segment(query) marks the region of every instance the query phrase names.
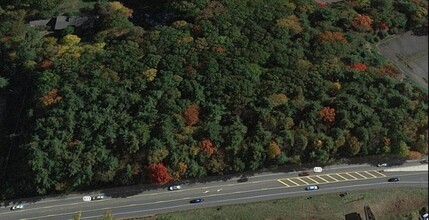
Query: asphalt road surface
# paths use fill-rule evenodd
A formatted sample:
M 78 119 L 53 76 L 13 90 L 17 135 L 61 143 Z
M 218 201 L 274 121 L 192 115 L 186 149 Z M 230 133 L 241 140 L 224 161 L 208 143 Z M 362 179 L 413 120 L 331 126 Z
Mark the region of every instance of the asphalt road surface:
M 62 198 L 49 198 L 34 202 L 24 202 L 24 209 L 14 211 L 10 210 L 11 204 L 0 207 L 0 219 L 5 220 L 25 219 L 30 220 L 38 219 L 42 220 L 53 219 L 51 220 L 71 219 L 78 211 L 82 213 L 81 219 L 95 219 L 103 215 L 104 210 L 110 210 L 116 218 L 135 217 L 202 207 L 207 207 L 266 200 L 300 196 L 308 196 L 318 194 L 359 190 L 402 186 L 421 187 L 428 187 L 428 171 L 387 172 L 381 171 L 388 168 L 380 168 L 369 165 L 348 165 L 346 166 L 337 166 L 325 167 L 323 173 L 315 173 L 309 170 L 310 176 L 298 177 L 298 172 L 284 173 L 270 173 L 249 177 L 245 181 L 235 178 L 205 183 L 185 184 L 182 190 L 174 191 L 168 191 L 164 188 L 153 189 L 125 197 L 119 197 L 112 193 L 113 197 L 108 196 L 102 200 L 86 202 L 81 199 L 87 194 L 77 194 L 66 196 Z M 305 191 L 305 187 L 309 185 L 318 185 L 321 189 L 314 191 Z M 203 198 L 204 202 L 197 204 L 190 204 L 189 201 L 195 198 Z M 400 167 L 410 167 L 422 164 L 418 162 L 408 162 Z M 398 177 L 402 180 L 393 184 L 386 181 L 392 177 Z

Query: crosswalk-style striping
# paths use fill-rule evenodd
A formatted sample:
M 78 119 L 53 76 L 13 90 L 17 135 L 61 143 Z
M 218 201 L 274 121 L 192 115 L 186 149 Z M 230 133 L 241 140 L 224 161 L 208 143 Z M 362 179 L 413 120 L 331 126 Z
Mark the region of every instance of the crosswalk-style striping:
M 380 178 L 386 177 L 386 175 L 376 170 L 371 170 L 369 171 L 358 171 L 354 172 L 336 173 L 324 174 L 312 176 L 299 177 L 295 177 L 280 179 L 276 180 L 287 187 L 293 187 L 311 185 L 321 184 L 325 184 L 337 182 L 354 181 L 369 179 Z

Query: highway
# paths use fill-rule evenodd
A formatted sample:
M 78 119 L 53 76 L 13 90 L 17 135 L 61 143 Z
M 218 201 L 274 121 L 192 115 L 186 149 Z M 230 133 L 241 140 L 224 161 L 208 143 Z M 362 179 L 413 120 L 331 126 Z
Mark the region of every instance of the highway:
M 322 173 L 315 173 L 310 170 L 311 176 L 298 177 L 298 172 L 280 173 L 265 173 L 249 177 L 245 180 L 237 178 L 192 184 L 184 184 L 182 190 L 174 191 L 167 191 L 166 187 L 156 188 L 144 190 L 140 189 L 135 192 L 130 191 L 128 187 L 101 191 L 108 197 L 102 200 L 86 202 L 81 199 L 85 195 L 95 195 L 101 192 L 95 192 L 87 194 L 73 194 L 61 197 L 42 199 L 34 202 L 30 199 L 24 199 L 19 202 L 25 206 L 22 210 L 10 211 L 11 204 L 1 202 L 0 213 L 0 219 L 7 220 L 23 219 L 30 220 L 43 220 L 50 219 L 54 220 L 71 219 L 78 211 L 82 213 L 81 219 L 95 219 L 103 215 L 105 209 L 110 210 L 117 219 L 132 217 L 143 216 L 202 207 L 207 207 L 266 200 L 300 196 L 308 196 L 325 193 L 340 192 L 368 189 L 404 186 L 419 187 L 428 187 L 428 179 L 427 164 L 423 165 L 424 170 L 420 169 L 413 169 L 409 171 L 397 171 L 399 167 L 403 169 L 417 166 L 422 167 L 419 161 L 405 163 L 400 166 L 380 168 L 366 164 L 360 165 L 353 165 L 331 166 L 325 167 Z M 321 189 L 314 191 L 305 191 L 306 185 L 318 185 Z M 194 198 L 203 198 L 205 202 L 197 204 L 190 204 L 189 201 Z M 402 180 L 395 183 L 387 182 L 387 178 L 398 177 Z M 396 168 L 389 172 L 388 168 Z

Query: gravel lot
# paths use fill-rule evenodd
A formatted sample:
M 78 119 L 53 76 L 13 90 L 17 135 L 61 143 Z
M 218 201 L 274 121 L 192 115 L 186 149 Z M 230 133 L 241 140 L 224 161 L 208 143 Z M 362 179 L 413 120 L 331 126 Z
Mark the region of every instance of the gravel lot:
M 413 81 L 421 87 L 427 92 L 428 90 L 428 35 L 419 36 L 415 35 L 411 32 L 408 32 L 401 35 L 395 37 L 379 44 L 377 46 L 381 53 L 383 55 L 388 58 L 398 66 L 404 74 L 405 74 Z

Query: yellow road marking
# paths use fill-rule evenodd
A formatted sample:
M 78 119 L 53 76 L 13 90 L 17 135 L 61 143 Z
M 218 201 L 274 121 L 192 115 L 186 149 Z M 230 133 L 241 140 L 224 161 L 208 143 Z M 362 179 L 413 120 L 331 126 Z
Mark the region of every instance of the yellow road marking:
M 353 179 L 357 179 L 357 178 L 353 176 L 349 173 L 344 173 L 344 174 L 349 176 L 353 178 Z
M 356 172 L 356 174 L 364 178 L 365 179 L 369 179 L 358 172 Z
M 328 183 L 328 182 L 330 182 L 325 179 L 321 177 L 323 176 L 316 176 L 319 178 Z
M 362 171 L 365 173 L 372 176 L 372 177 L 376 178 L 376 176 L 366 171 Z
M 298 186 L 299 186 L 301 185 L 295 182 L 290 179 L 286 179 L 289 181 Z
M 340 181 L 336 179 L 328 174 L 326 176 L 332 179 L 336 182 L 336 181 Z
M 285 183 L 281 180 L 278 179 L 277 181 L 288 187 L 291 187 L 289 185 Z
M 344 179 L 344 180 L 348 180 L 348 179 L 339 174 L 335 174 L 338 176 Z M 343 172 L 343 174 L 344 174 L 344 173 Z
M 382 173 L 378 171 L 375 171 L 376 173 L 381 175 L 381 176 L 385 177 L 387 176 Z
M 299 180 L 303 182 L 307 185 L 309 185 L 309 183 L 308 183 L 301 178 L 297 178 L 297 180 Z
M 310 177 L 306 177 L 317 184 L 319 184 L 319 182 L 318 182 L 312 178 Z

